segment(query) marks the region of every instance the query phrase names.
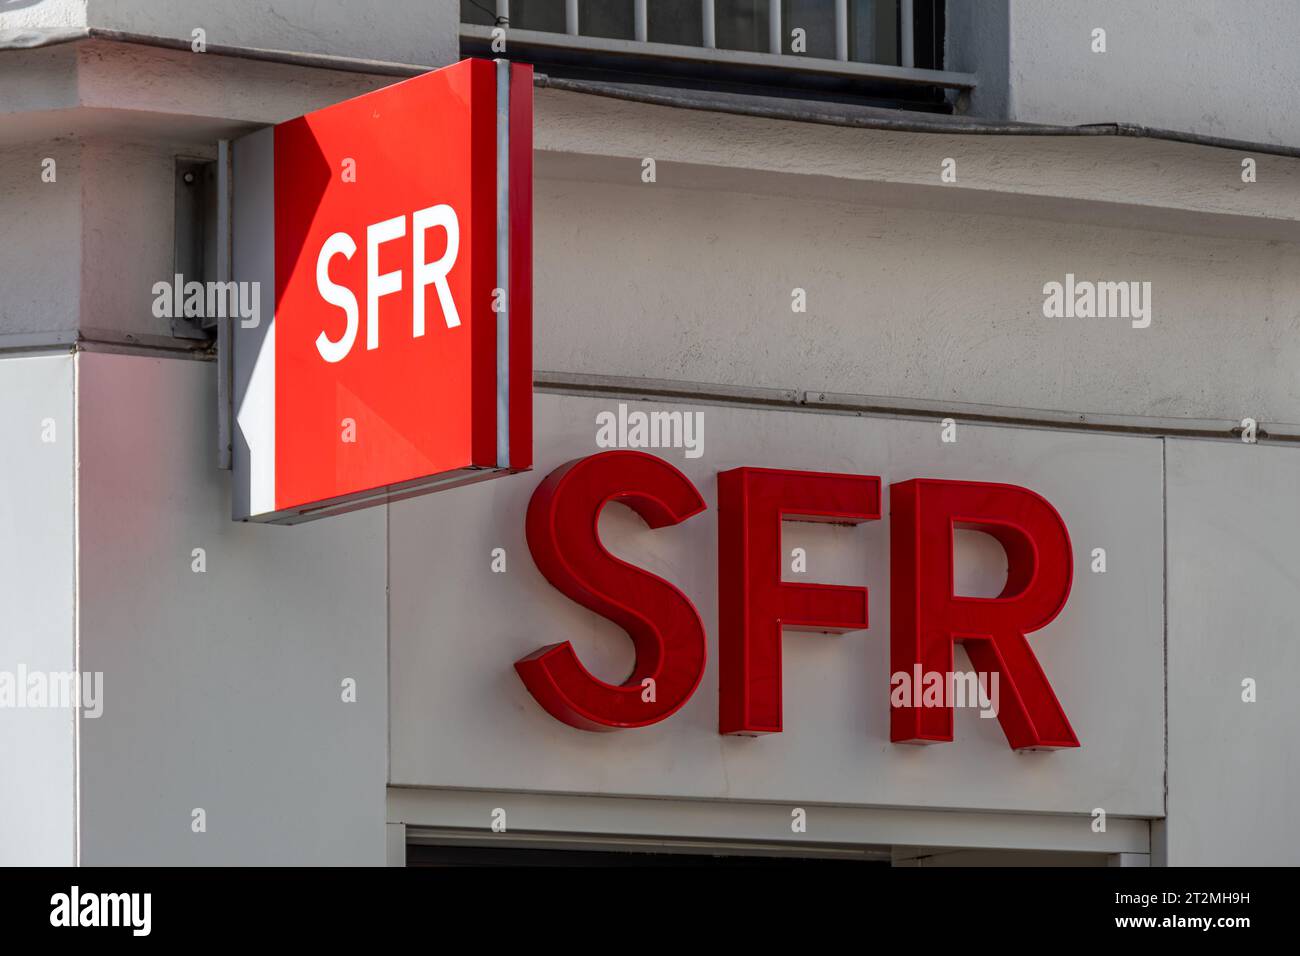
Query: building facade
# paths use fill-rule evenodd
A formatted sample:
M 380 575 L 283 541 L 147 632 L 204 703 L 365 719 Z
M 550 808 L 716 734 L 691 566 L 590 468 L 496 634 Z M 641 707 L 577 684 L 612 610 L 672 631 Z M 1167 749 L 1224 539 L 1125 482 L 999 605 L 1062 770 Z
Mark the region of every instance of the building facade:
M 1294 477 L 1300 462 L 1300 123 L 1289 104 L 1300 83 L 1292 42 L 1300 11 L 1281 0 L 1061 4 L 924 0 L 392 0 L 388 2 L 25 0 L 0 5 L 0 388 L 5 466 L 0 472 L 0 663 L 12 693 L 1 713 L 0 861 L 9 864 L 400 864 L 535 852 L 798 856 L 905 864 L 1197 865 L 1297 863 L 1297 643 Z M 212 326 L 159 314 L 156 284 L 212 268 L 210 178 L 221 143 L 471 55 L 534 64 L 533 470 L 287 528 L 236 522 L 218 445 L 218 351 Z M 1026 640 L 1078 746 L 1016 747 L 1008 722 L 957 706 L 950 740 L 919 747 L 896 741 L 892 643 L 905 605 L 904 484 L 917 479 L 1016 485 L 1046 499 L 1068 532 L 1068 597 Z M 612 554 L 665 580 L 699 612 L 707 653 L 702 680 L 674 714 L 649 726 L 592 734 L 548 714 L 512 665 L 543 647 L 568 641 L 591 674 L 616 682 L 636 663 L 624 627 L 569 600 L 538 567 L 525 532 L 530 499 L 555 468 L 614 448 L 643 449 L 684 474 L 704 502 L 693 518 L 652 530 L 631 508 L 607 507 L 598 531 Z M 878 520 L 784 523 L 777 541 L 783 581 L 868 589 L 869 626 L 786 630 L 774 682 L 780 733 L 725 734 L 727 581 L 741 560 L 720 475 L 747 468 L 879 477 Z M 945 593 L 992 599 L 1011 592 L 1018 555 L 985 526 L 956 529 Z M 54 707 L 54 675 L 83 674 L 81 707 Z M 657 442 L 635 438 L 635 416 L 669 412 Z M 955 669 L 991 673 L 986 654 L 956 651 Z M 1006 714 L 1029 692 L 1002 685 Z

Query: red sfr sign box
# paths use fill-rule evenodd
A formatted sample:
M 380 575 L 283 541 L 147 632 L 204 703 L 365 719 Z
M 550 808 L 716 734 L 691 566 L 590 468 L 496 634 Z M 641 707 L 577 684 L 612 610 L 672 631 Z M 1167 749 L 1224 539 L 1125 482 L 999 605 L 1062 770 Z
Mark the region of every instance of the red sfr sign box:
M 260 131 L 235 142 L 233 153 L 233 271 L 236 281 L 258 283 L 260 318 L 235 322 L 233 368 L 235 519 L 292 523 L 526 469 L 531 466 L 531 176 L 532 74 L 529 66 L 471 59 Z

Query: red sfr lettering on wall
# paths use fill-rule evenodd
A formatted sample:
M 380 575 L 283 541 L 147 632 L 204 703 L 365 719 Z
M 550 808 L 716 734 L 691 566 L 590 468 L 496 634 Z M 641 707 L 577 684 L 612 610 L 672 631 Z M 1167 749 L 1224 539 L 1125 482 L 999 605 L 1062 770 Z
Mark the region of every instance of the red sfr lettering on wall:
M 1049 502 L 1030 490 L 1007 484 L 926 479 L 891 484 L 891 668 L 952 673 L 954 643 L 962 643 L 976 670 L 998 675 L 1005 693 L 997 717 L 1012 749 L 1055 749 L 1080 744 L 1026 637 L 1053 621 L 1068 599 L 1072 576 L 1072 550 L 1066 525 Z M 546 579 L 570 599 L 620 625 L 633 640 L 637 657 L 629 677 L 616 686 L 588 673 L 567 641 L 543 647 L 514 664 L 527 688 L 548 713 L 571 726 L 594 732 L 648 726 L 680 710 L 698 687 L 706 660 L 705 629 L 693 602 L 674 585 L 609 553 L 598 538 L 597 521 L 606 502 L 618 501 L 634 509 L 652 529 L 677 524 L 705 511 L 705 502 L 692 482 L 669 462 L 638 451 L 612 451 L 569 462 L 552 472 L 537 488 L 529 505 L 525 528 L 530 551 Z M 837 633 L 868 628 L 868 588 L 784 582 L 781 578 L 781 521 L 786 520 L 860 523 L 881 518 L 880 477 L 741 467 L 718 474 L 720 733 L 753 735 L 782 732 L 782 630 Z M 954 531 L 960 527 L 986 532 L 1001 542 L 1008 559 L 1007 583 L 997 598 L 961 597 L 954 592 Z M 953 740 L 953 708 L 904 705 L 891 711 L 891 741 L 925 744 Z

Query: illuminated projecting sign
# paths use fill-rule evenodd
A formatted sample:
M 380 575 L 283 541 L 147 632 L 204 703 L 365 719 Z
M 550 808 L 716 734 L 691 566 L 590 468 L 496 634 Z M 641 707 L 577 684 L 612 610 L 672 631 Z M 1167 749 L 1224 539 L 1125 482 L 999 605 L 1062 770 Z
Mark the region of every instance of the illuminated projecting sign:
M 291 523 L 527 469 L 531 464 L 531 67 L 471 59 L 260 131 L 233 144 L 233 278 L 259 284 L 269 299 L 254 327 L 234 323 L 234 518 Z
M 891 485 L 891 669 L 897 674 L 952 674 L 955 643 L 962 643 L 976 670 L 997 677 L 1003 690 L 997 717 L 1011 748 L 1019 750 L 1079 747 L 1078 740 L 1026 636 L 1047 626 L 1063 609 L 1071 589 L 1073 562 L 1069 532 L 1055 508 L 1037 493 L 1014 485 L 916 478 Z M 681 523 L 706 510 L 704 499 L 694 484 L 671 463 L 638 451 L 610 451 L 566 463 L 542 481 L 531 498 L 526 517 L 526 541 L 538 567 L 550 583 L 570 599 L 620 625 L 632 638 L 637 656 L 631 675 L 619 686 L 592 676 L 568 642 L 545 646 L 516 662 L 515 668 L 537 702 L 555 718 L 581 730 L 599 731 L 648 726 L 671 716 L 695 693 L 705 670 L 706 629 L 692 601 L 669 582 L 611 555 L 598 539 L 598 514 L 610 500 L 633 509 L 652 529 Z M 718 474 L 719 733 L 757 735 L 782 731 L 782 630 L 838 633 L 869 628 L 867 588 L 782 581 L 781 522 L 785 520 L 856 524 L 881 518 L 880 477 L 743 467 Z M 1008 559 L 1007 585 L 996 598 L 965 597 L 954 593 L 954 532 L 960 528 L 984 532 L 1000 542 Z M 952 702 L 930 706 L 918 697 L 891 695 L 891 740 L 902 744 L 953 740 Z

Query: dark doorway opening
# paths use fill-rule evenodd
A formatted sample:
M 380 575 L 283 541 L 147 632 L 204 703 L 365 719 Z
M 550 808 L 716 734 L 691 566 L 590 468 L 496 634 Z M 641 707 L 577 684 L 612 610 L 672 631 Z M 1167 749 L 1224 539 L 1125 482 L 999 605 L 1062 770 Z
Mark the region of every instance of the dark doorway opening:
M 412 843 L 407 846 L 407 867 L 488 867 L 497 866 L 520 867 L 758 867 L 771 866 L 805 868 L 872 866 L 889 866 L 888 861 L 862 858 L 795 857 L 787 855 L 735 854 L 696 852 L 657 852 L 650 850 L 604 850 L 573 848 L 447 845 Z

